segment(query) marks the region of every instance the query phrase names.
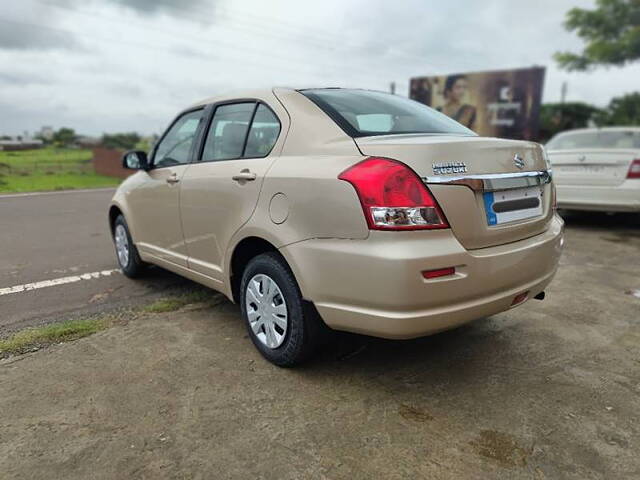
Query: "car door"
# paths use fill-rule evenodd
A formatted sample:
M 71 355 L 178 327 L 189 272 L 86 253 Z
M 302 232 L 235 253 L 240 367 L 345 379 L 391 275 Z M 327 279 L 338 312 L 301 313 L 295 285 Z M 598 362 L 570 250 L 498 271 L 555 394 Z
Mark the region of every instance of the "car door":
M 257 202 L 263 178 L 274 158 L 270 154 L 280 134 L 281 124 L 276 114 L 265 103 L 254 101 L 239 101 L 216 105 L 213 110 L 197 161 L 189 167 L 182 178 L 181 195 L 181 211 L 186 247 L 189 257 L 189 268 L 216 280 L 223 281 L 223 257 L 231 237 L 250 217 Z
M 144 253 L 166 262 L 186 267 L 187 263 L 186 249 L 181 225 L 179 208 L 180 198 L 180 182 L 192 158 L 200 125 L 203 115 L 203 108 L 182 113 L 172 124 L 158 142 L 150 158 L 151 167 L 146 173 L 145 181 L 129 194 L 128 201 L 134 216 L 137 247 Z

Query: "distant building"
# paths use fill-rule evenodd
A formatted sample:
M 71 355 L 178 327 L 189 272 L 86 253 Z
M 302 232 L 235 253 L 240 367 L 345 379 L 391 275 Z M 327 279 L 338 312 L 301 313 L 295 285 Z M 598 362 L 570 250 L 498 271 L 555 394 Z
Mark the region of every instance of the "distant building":
M 40 130 L 36 133 L 36 137 L 38 137 L 46 141 L 50 141 L 52 140 L 54 135 L 54 131 L 53 127 L 49 126 L 42 126 Z
M 24 150 L 42 148 L 44 144 L 42 140 L 33 138 L 26 135 L 26 132 L 25 135 L 21 136 L 14 137 L 8 140 L 0 140 L 0 151 L 9 151 Z

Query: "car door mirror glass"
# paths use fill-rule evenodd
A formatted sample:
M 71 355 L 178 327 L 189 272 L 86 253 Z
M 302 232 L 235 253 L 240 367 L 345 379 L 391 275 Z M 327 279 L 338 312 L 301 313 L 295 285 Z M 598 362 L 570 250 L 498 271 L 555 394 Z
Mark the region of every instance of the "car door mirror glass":
M 136 170 L 141 169 L 146 170 L 147 168 L 148 162 L 146 153 L 143 151 L 127 151 L 123 156 L 123 167 L 127 169 L 132 169 Z

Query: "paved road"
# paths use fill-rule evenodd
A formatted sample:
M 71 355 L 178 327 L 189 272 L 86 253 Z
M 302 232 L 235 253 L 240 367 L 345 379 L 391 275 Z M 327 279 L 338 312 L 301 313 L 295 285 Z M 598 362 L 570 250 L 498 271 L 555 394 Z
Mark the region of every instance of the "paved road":
M 111 271 L 117 267 L 106 217 L 108 203 L 115 190 L 101 189 L 92 191 L 6 196 L 0 196 L 0 293 L 5 288 L 50 280 L 63 279 L 92 272 Z M 131 281 L 117 272 L 108 276 L 16 293 L 0 295 L 0 334 L 32 324 L 43 323 L 65 317 L 76 316 L 116 306 L 146 301 L 148 296 L 188 283 L 175 275 L 155 268 L 143 281 Z

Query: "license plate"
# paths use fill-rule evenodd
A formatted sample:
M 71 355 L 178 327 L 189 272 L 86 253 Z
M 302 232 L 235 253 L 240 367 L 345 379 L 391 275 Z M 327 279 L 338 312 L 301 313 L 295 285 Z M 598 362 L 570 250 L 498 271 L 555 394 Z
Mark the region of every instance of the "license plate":
M 603 173 L 607 168 L 607 166 L 601 165 L 570 165 L 566 166 L 558 166 L 553 168 L 561 173 L 577 173 L 594 174 Z
M 530 218 L 542 215 L 542 189 L 539 187 L 529 187 L 525 188 L 490 192 L 485 192 L 483 195 L 488 226 L 498 225 Z

